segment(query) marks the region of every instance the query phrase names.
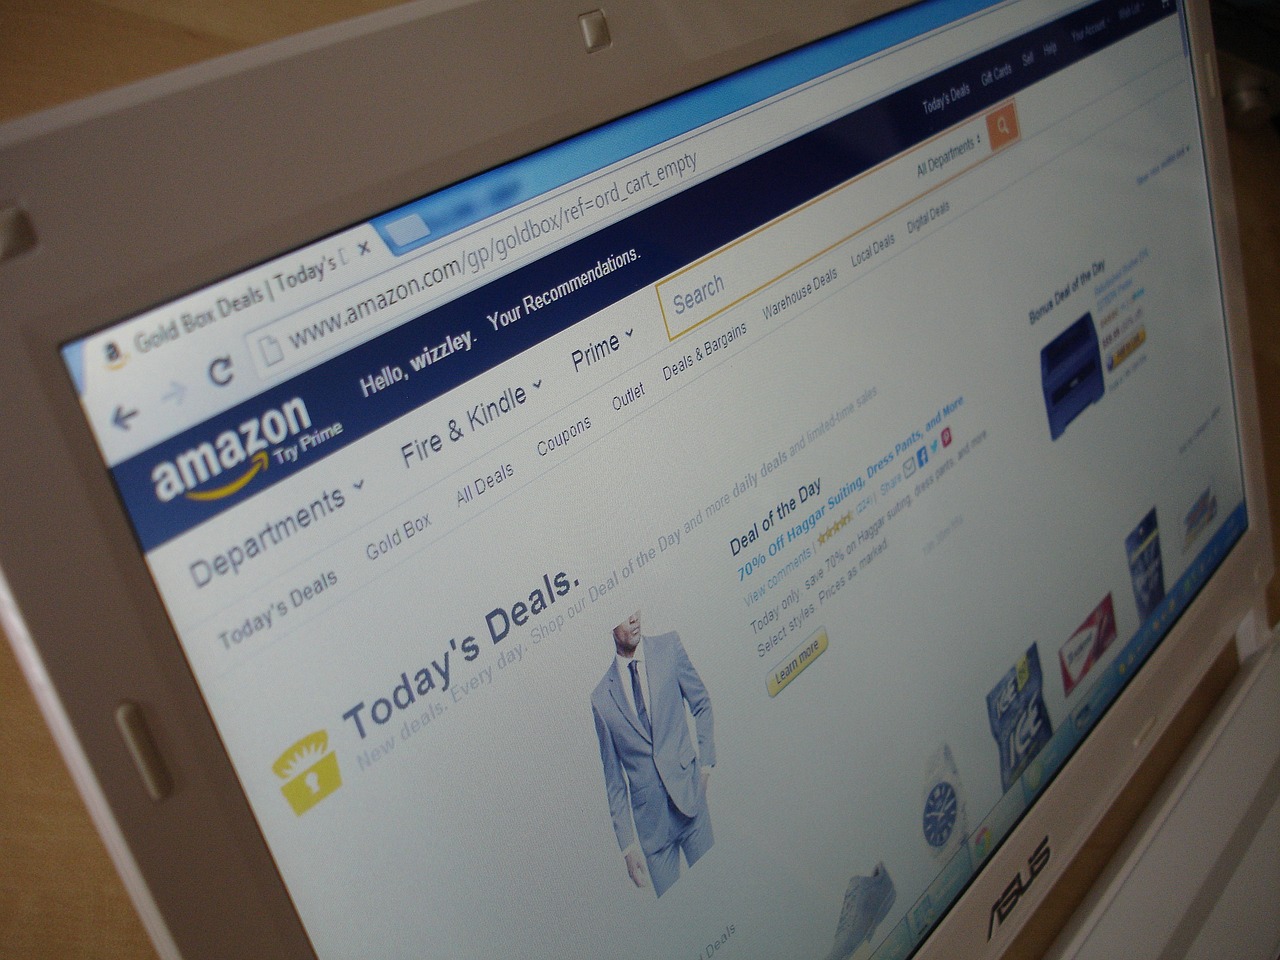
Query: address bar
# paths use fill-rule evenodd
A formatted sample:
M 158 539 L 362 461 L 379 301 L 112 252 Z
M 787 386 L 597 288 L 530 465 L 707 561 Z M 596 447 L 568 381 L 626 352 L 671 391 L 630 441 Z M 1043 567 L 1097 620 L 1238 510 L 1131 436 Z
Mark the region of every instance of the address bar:
M 719 146 L 712 138 L 695 137 L 536 203 L 494 224 L 442 245 L 246 333 L 244 339 L 260 376 L 270 379 L 359 338 L 366 339 L 391 325 L 421 314 L 423 310 L 459 295 L 482 276 L 506 269 L 563 243 L 651 200 L 691 183 L 709 164 L 709 153 Z

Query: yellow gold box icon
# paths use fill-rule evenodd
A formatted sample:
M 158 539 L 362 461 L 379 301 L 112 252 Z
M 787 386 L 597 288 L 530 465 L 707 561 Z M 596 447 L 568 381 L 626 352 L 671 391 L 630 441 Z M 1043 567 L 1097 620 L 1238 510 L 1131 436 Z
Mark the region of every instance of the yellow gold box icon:
M 342 782 L 336 754 L 329 753 L 281 787 L 282 792 L 297 815 L 301 815 L 339 788 Z
M 280 789 L 296 814 L 300 816 L 343 785 L 336 755 L 329 751 L 327 733 L 320 729 L 300 739 L 281 755 L 272 766 L 273 771 L 286 782 Z

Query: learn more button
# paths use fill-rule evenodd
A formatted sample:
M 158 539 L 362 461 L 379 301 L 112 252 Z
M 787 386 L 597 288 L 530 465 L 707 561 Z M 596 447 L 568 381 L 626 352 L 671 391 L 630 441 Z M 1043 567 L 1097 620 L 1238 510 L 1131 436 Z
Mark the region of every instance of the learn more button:
M 829 642 L 826 630 L 823 626 L 817 630 L 771 670 L 767 678 L 766 686 L 770 697 L 775 697 L 802 672 L 809 666 L 828 648 Z

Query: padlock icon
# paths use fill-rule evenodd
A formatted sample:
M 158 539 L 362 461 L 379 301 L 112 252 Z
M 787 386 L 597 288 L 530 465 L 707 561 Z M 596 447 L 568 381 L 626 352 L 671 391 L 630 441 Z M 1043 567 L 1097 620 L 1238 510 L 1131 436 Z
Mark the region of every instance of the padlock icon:
M 303 737 L 282 754 L 271 768 L 285 783 L 280 790 L 296 814 L 300 816 L 339 788 L 343 782 L 335 753 L 329 752 L 327 732 L 321 729 Z

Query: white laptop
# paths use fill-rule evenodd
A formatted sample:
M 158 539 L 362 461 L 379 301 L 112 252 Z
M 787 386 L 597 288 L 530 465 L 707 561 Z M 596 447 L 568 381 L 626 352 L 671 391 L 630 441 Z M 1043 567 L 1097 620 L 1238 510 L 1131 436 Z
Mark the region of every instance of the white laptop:
M 1237 249 L 1206 8 L 1173 0 L 936 0 L 847 4 L 482 3 L 450 10 L 409 6 L 0 127 L 0 504 L 0 600 L 6 632 L 161 957 L 420 957 L 982 957 L 1005 951 L 1213 663 L 1238 636 L 1255 655 L 1220 726 L 1251 743 L 1274 742 L 1275 671 L 1261 624 L 1272 559 Z M 1280 781 L 1266 749 L 1248 767 L 1256 782 L 1188 868 L 1181 901 L 1208 917 L 1227 887 L 1236 903 L 1272 888 L 1257 846 Z M 1133 933 L 1110 898 L 1074 930 L 1104 952 Z M 1201 930 L 1169 916 L 1152 956 L 1182 956 Z M 1257 943 L 1276 931 L 1251 913 Z

